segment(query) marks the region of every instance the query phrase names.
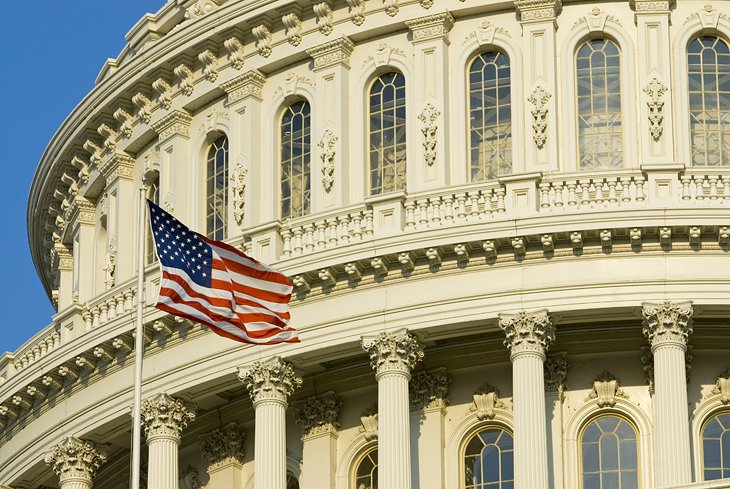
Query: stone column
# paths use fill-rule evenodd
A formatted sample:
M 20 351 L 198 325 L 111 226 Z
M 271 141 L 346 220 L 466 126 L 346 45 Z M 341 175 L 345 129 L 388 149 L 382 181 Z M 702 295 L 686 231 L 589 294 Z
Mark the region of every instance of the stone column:
M 256 463 L 254 489 L 286 489 L 286 463 L 285 412 L 288 405 L 288 397 L 302 384 L 302 379 L 296 374 L 292 365 L 284 361 L 279 357 L 273 357 L 268 360 L 254 362 L 251 366 L 239 367 L 238 377 L 246 386 L 252 399 L 255 412 L 255 450 L 254 455 Z
M 202 438 L 201 449 L 203 457 L 208 461 L 209 487 L 238 488 L 243 486 L 243 477 L 242 470 L 245 453 L 243 446 L 245 431 L 233 422 L 222 428 L 217 429 Z
M 549 488 L 548 469 L 544 379 L 543 371 L 546 351 L 555 338 L 555 329 L 546 310 L 532 312 L 521 311 L 516 314 L 500 314 L 499 324 L 506 337 L 504 344 L 508 348 L 513 367 L 514 451 L 515 489 Z
M 412 427 L 417 436 L 417 453 L 414 457 L 413 468 L 413 475 L 417 482 L 414 486 L 420 489 L 442 489 L 444 477 L 444 450 L 445 446 L 444 417 L 446 413 L 449 379 L 445 368 L 441 368 L 430 372 L 420 371 L 413 375 L 409 384 L 411 413 L 417 414 L 411 418 Z
M 178 451 L 182 430 L 196 418 L 194 412 L 181 400 L 162 393 L 143 401 L 141 407 L 142 423 L 149 449 L 147 489 L 167 489 L 177 486 L 179 477 L 178 468 Z
M 665 302 L 661 303 L 643 303 L 643 331 L 650 343 L 654 361 L 654 382 L 655 430 L 654 434 L 655 450 L 655 482 L 657 487 L 673 486 L 691 483 L 691 466 L 685 359 L 688 335 L 692 332 L 692 301 L 680 302 Z
M 60 489 L 92 489 L 92 480 L 97 470 L 107 459 L 106 453 L 98 448 L 91 442 L 86 441 L 73 437 L 67 437 L 60 443 L 52 448 L 50 452 L 46 454 L 44 460 L 60 478 Z
M 382 333 L 362 338 L 362 346 L 370 355 L 371 365 L 376 372 L 376 379 L 378 383 L 378 421 L 379 425 L 378 468 L 378 488 L 383 489 L 411 489 L 410 425 L 409 390 L 410 371 L 423 357 L 423 350 L 417 339 L 404 328 L 390 333 Z
M 302 489 L 335 489 L 335 474 L 337 462 L 337 431 L 340 425 L 338 420 L 341 406 L 341 401 L 334 392 L 328 392 L 319 397 L 311 397 L 304 403 L 298 406 L 295 412 L 296 422 L 302 426 L 303 458 L 307 462 L 304 466 L 300 484 Z

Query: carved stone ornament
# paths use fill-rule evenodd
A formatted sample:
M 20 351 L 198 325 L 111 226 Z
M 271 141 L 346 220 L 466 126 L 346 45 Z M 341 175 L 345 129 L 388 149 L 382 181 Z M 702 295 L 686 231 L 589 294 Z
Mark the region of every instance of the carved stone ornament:
M 174 110 L 162 118 L 153 125 L 154 130 L 158 133 L 160 143 L 175 136 L 180 136 L 186 138 L 190 138 L 190 133 L 189 129 L 192 121 L 192 117 L 187 111 L 181 110 Z
M 242 42 L 236 37 L 234 36 L 224 40 L 223 44 L 225 49 L 228 54 L 228 60 L 235 70 L 240 70 L 243 68 L 245 59 L 244 54 L 244 48 Z
M 495 409 L 499 408 L 504 410 L 505 406 L 499 397 L 499 391 L 494 387 L 488 384 L 486 384 L 479 388 L 473 395 L 473 404 L 471 408 L 472 411 L 476 411 L 478 420 L 482 420 L 493 419 L 496 414 Z
M 221 87 L 227 94 L 228 102 L 231 103 L 251 97 L 261 100 L 263 87 L 266 80 L 266 76 L 258 70 L 254 69 L 240 75 L 228 81 L 221 83 Z
M 202 485 L 199 478 L 198 470 L 190 465 L 186 465 L 188 466 L 181 472 L 180 481 L 180 487 L 183 489 L 200 489 Z
M 555 329 L 552 323 L 547 310 L 542 310 L 533 312 L 521 311 L 516 314 L 500 314 L 499 319 L 499 326 L 504 332 L 506 337 L 504 343 L 510 352 L 512 357 L 521 353 L 533 353 L 543 355 L 555 339 Z
M 454 24 L 454 17 L 448 12 L 444 12 L 405 21 L 405 23 L 411 31 L 413 36 L 412 38 L 414 43 L 439 39 L 444 39 L 448 44 L 448 35 Z
M 668 89 L 660 82 L 658 78 L 654 77 L 642 90 L 648 95 L 647 105 L 649 110 L 648 118 L 650 123 L 650 134 L 655 141 L 659 140 L 663 132 L 663 105 L 664 107 L 663 95 Z
M 268 26 L 262 24 L 254 27 L 252 30 L 252 34 L 255 39 L 255 45 L 259 54 L 264 57 L 269 57 L 272 52 L 272 36 Z
M 332 23 L 333 19 L 333 13 L 330 5 L 326 2 L 321 2 L 313 5 L 313 11 L 316 17 L 316 21 L 320 31 L 323 35 L 327 36 L 332 33 L 333 27 Z
M 339 138 L 330 130 L 326 129 L 318 145 L 321 150 L 320 157 L 322 161 L 322 166 L 321 170 L 322 174 L 322 183 L 326 191 L 329 192 L 332 188 L 334 181 L 334 173 L 335 167 L 334 163 L 335 155 L 335 150 L 334 148 Z
M 249 366 L 238 368 L 238 378 L 246 385 L 255 407 L 258 403 L 270 401 L 287 404 L 287 399 L 302 383 L 302 378 L 296 374 L 292 365 L 277 356 L 265 361 L 258 361 Z
M 544 147 L 547 137 L 547 120 L 548 108 L 547 104 L 551 96 L 541 85 L 537 85 L 527 100 L 535 107 L 531 111 L 533 120 L 532 124 L 533 132 L 533 139 L 538 148 L 541 149 Z
M 233 203 L 234 217 L 238 225 L 242 227 L 245 214 L 245 198 L 248 168 L 240 158 L 230 176 L 233 195 Z
M 157 95 L 157 101 L 162 108 L 166 109 L 170 109 L 172 102 L 172 87 L 165 79 L 161 78 L 157 78 L 152 84 L 153 89 Z
M 105 274 L 105 284 L 108 290 L 115 286 L 116 255 L 116 247 L 111 243 L 108 247 L 105 259 L 105 264 L 104 268 Z
M 364 22 L 365 18 L 364 0 L 347 0 L 348 6 L 349 6 L 350 16 L 351 19 L 354 24 L 359 26 Z
M 710 4 L 708 3 L 703 8 L 703 9 L 688 16 L 684 23 L 685 24 L 697 19 L 700 23 L 703 29 L 716 29 L 720 18 L 726 21 L 730 19 L 727 14 L 721 13 Z
M 397 15 L 399 11 L 399 9 L 398 0 L 383 0 L 384 8 L 385 6 L 385 11 L 389 16 L 393 17 Z
M 358 432 L 363 433 L 366 441 L 371 441 L 377 439 L 378 435 L 378 422 L 377 405 L 370 408 L 366 409 L 360 417 L 361 425 Z
M 562 0 L 514 0 L 515 9 L 520 13 L 521 18 L 521 22 L 535 22 L 554 21 L 562 6 Z
M 630 5 L 637 14 L 668 14 L 670 11 L 670 0 L 630 0 Z
M 132 115 L 127 112 L 124 108 L 118 108 L 113 114 L 114 119 L 119 123 L 119 132 L 123 134 L 126 138 L 130 138 L 132 134 Z
M 201 18 L 205 16 L 217 8 L 221 0 L 198 0 L 188 8 L 183 16 L 187 20 L 196 20 Z
M 206 78 L 211 82 L 215 82 L 218 77 L 218 70 L 217 65 L 218 59 L 217 55 L 210 50 L 211 49 L 207 49 L 198 54 L 198 59 L 203 65 L 203 73 Z
M 436 122 L 441 113 L 439 110 L 434 107 L 431 103 L 427 103 L 422 112 L 418 117 L 422 124 L 421 132 L 422 132 L 424 138 L 423 143 L 424 153 L 424 157 L 428 166 L 431 166 L 435 163 L 437 154 L 437 127 Z
M 342 36 L 341 38 L 318 45 L 306 50 L 307 54 L 314 60 L 314 71 L 341 64 L 349 68 L 349 64 L 350 56 L 354 49 L 354 44 L 349 38 Z
M 661 303 L 643 303 L 643 333 L 648 339 L 653 349 L 664 344 L 677 344 L 686 345 L 688 337 L 692 332 L 692 317 L 693 310 L 691 301 L 681 302 L 674 302 L 666 301 Z
M 376 378 L 384 374 L 396 372 L 404 373 L 408 375 L 417 363 L 421 361 L 424 355 L 422 347 L 414 336 L 404 328 L 390 333 L 385 332 L 362 338 L 362 347 L 369 353 L 372 368 L 376 371 Z
M 342 403 L 338 396 L 333 392 L 329 392 L 317 397 L 310 397 L 303 403 L 297 406 L 294 413 L 296 423 L 302 426 L 302 438 L 328 433 L 334 433 L 339 429 L 340 424 L 338 419 Z
M 139 92 L 132 97 L 132 101 L 133 105 L 137 108 L 137 115 L 141 121 L 147 124 L 150 122 L 152 114 L 152 101 L 144 94 Z
M 189 66 L 184 63 L 182 63 L 174 68 L 173 72 L 178 80 L 178 85 L 181 91 L 184 95 L 189 96 L 193 94 L 194 86 L 193 73 Z
M 713 390 L 711 394 L 720 395 L 720 401 L 726 405 L 730 404 L 730 367 L 719 374 L 716 380 L 715 386 Z
M 201 438 L 201 451 L 204 458 L 208 460 L 209 468 L 217 468 L 224 465 L 231 464 L 243 464 L 245 455 L 243 445 L 245 437 L 245 430 L 233 422 L 222 428 L 218 429 Z
M 107 455 L 104 451 L 97 448 L 92 442 L 86 441 L 73 437 L 67 437 L 60 443 L 52 448 L 50 452 L 46 454 L 44 460 L 59 477 L 62 485 L 67 479 L 81 479 L 86 481 L 90 484 L 96 472 L 107 459 Z
M 566 352 L 548 356 L 544 364 L 544 374 L 545 392 L 561 392 L 565 387 L 565 382 L 567 378 L 567 373 L 568 365 Z
M 620 387 L 619 384 L 619 380 L 612 374 L 606 371 L 605 371 L 593 381 L 593 389 L 589 395 L 588 399 L 595 399 L 598 407 L 613 407 L 616 403 L 616 398 L 626 398 L 628 397 Z
M 281 20 L 285 28 L 285 34 L 288 42 L 293 46 L 297 46 L 301 43 L 302 25 L 300 17 L 293 11 L 282 16 Z
M 444 408 L 448 403 L 448 385 L 450 380 L 444 368 L 428 372 L 421 370 L 413 374 L 409 385 L 410 407 L 410 411 L 419 411 L 423 409 L 436 408 Z
M 160 438 L 172 439 L 179 442 L 180 437 L 184 428 L 195 419 L 195 413 L 181 400 L 162 393 L 143 401 L 141 407 L 142 423 L 148 444 L 155 439 Z

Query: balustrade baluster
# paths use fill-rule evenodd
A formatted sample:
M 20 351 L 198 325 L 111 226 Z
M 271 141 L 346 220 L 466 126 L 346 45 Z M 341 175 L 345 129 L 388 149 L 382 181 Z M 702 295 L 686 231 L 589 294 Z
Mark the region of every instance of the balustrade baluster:
M 428 224 L 428 203 L 427 199 L 422 199 L 418 201 L 417 200 L 417 204 L 419 212 L 419 217 L 418 221 L 421 228 L 426 228 Z
M 712 200 L 717 200 L 718 198 L 718 191 L 717 187 L 718 177 L 714 176 L 710 176 L 708 179 L 709 183 L 709 199 Z
M 315 240 L 314 236 L 315 228 L 311 222 L 303 226 L 304 234 L 304 245 L 306 252 L 313 252 L 315 248 Z
M 550 200 L 550 183 L 544 182 L 539 184 L 540 194 L 540 209 L 547 209 L 551 207 Z
M 590 189 L 591 184 L 589 180 L 588 182 L 580 182 L 580 186 L 582 190 L 581 193 L 581 202 L 580 200 L 581 207 L 586 206 L 590 206 L 591 202 Z
M 636 198 L 635 198 L 637 202 L 641 202 L 645 201 L 646 197 L 645 190 L 645 180 L 643 176 L 639 176 L 635 178 L 636 194 Z
M 576 189 L 578 182 L 574 182 L 576 183 L 569 183 L 567 184 L 568 190 L 568 206 L 573 207 L 577 206 L 578 201 L 577 200 Z
M 506 212 L 506 208 L 505 199 L 506 191 L 503 187 L 499 187 L 493 191 L 496 196 L 496 212 L 501 213 Z
M 704 182 L 704 176 L 694 176 L 694 180 L 695 184 L 696 194 L 695 196 L 696 200 L 705 200 Z
M 728 200 L 730 200 L 730 176 L 723 176 L 722 178 L 723 194 L 723 199 Z
M 343 245 L 346 245 L 350 243 L 350 218 L 349 213 L 339 218 L 339 221 L 341 232 L 340 240 Z
M 293 253 L 296 255 L 301 255 L 303 250 L 303 246 L 302 237 L 303 231 L 301 227 L 297 226 L 293 231 Z
M 563 182 L 553 182 L 554 194 L 554 207 L 558 208 L 562 208 L 564 205 L 564 198 L 563 191 L 564 187 Z
M 287 257 L 291 256 L 292 252 L 291 245 L 292 245 L 291 240 L 292 234 L 290 230 L 286 228 L 280 229 L 280 235 L 282 239 L 283 243 L 282 254 L 283 257 Z
M 405 224 L 406 230 L 414 230 L 416 226 L 415 215 L 415 203 L 411 201 L 405 202 L 406 218 L 406 222 Z
M 436 197 L 432 199 L 429 199 L 431 203 L 432 216 L 430 222 L 435 226 L 440 226 L 442 218 L 441 213 L 442 209 L 441 208 L 441 197 Z
M 444 205 L 444 220 L 447 224 L 451 224 L 454 219 L 454 211 L 453 207 L 454 199 L 453 195 L 450 194 L 443 197 Z
M 366 231 L 366 233 L 365 233 L 367 237 L 372 237 L 373 235 L 374 228 L 373 217 L 373 211 L 372 209 L 368 209 L 365 213 Z
M 456 197 L 457 203 L 457 217 L 459 221 L 464 222 L 467 216 L 466 207 L 466 203 L 467 197 L 465 193 L 461 193 Z
M 362 212 L 355 212 L 352 219 L 353 225 L 353 238 L 358 241 L 362 240 Z

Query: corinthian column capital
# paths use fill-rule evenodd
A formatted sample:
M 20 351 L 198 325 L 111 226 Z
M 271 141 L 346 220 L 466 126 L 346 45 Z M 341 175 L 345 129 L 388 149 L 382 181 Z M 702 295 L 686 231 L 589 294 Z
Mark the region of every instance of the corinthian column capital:
M 292 365 L 277 356 L 265 361 L 258 361 L 247 367 L 239 367 L 238 378 L 246 385 L 255 407 L 259 402 L 274 401 L 286 404 L 288 398 L 302 383 L 302 378 L 297 375 Z
M 555 339 L 555 329 L 552 323 L 547 310 L 542 310 L 533 312 L 521 311 L 515 314 L 499 314 L 499 325 L 505 334 L 504 344 L 510 352 L 512 361 L 519 354 L 527 353 L 536 354 L 544 357 L 547 350 Z
M 221 429 L 217 429 L 202 438 L 201 449 L 202 455 L 209 461 L 209 470 L 232 464 L 243 465 L 245 453 L 243 446 L 245 435 L 245 431 L 235 423 L 231 423 Z
M 339 417 L 340 410 L 342 403 L 338 396 L 333 392 L 328 392 L 319 397 L 310 397 L 305 402 L 298 406 L 295 412 L 295 421 L 302 426 L 302 438 L 306 438 L 327 433 L 335 433 L 340 426 Z
M 50 452 L 46 454 L 44 460 L 60 478 L 61 486 L 67 481 L 84 482 L 90 486 L 92 479 L 99 468 L 107 459 L 106 453 L 98 448 L 91 442 L 72 437 L 67 437 L 60 443 L 54 446 Z
M 390 333 L 385 332 L 370 336 L 362 337 L 362 348 L 369 353 L 372 368 L 376 371 L 376 378 L 386 373 L 405 373 L 410 379 L 410 371 L 424 357 L 423 348 L 415 337 L 404 328 Z
M 156 439 L 164 438 L 173 439 L 179 443 L 180 437 L 183 429 L 191 422 L 195 419 L 195 413 L 181 400 L 163 393 L 155 396 L 142 402 L 141 410 L 142 422 L 148 444 Z
M 642 304 L 643 326 L 643 332 L 649 341 L 653 350 L 659 346 L 673 344 L 686 348 L 688 336 L 692 333 L 692 318 L 693 310 L 691 301 L 675 302 L 666 301 L 659 303 L 646 302 Z

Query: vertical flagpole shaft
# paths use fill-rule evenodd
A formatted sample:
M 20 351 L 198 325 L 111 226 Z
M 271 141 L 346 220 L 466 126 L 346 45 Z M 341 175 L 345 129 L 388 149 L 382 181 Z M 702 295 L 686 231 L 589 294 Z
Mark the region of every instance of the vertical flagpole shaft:
M 143 322 L 144 290 L 145 237 L 146 205 L 146 186 L 143 181 L 140 192 L 138 251 L 137 303 L 135 338 L 135 367 L 134 390 L 133 423 L 132 470 L 132 489 L 140 489 L 141 441 L 141 401 L 142 379 L 142 364 L 144 348 L 144 326 Z

